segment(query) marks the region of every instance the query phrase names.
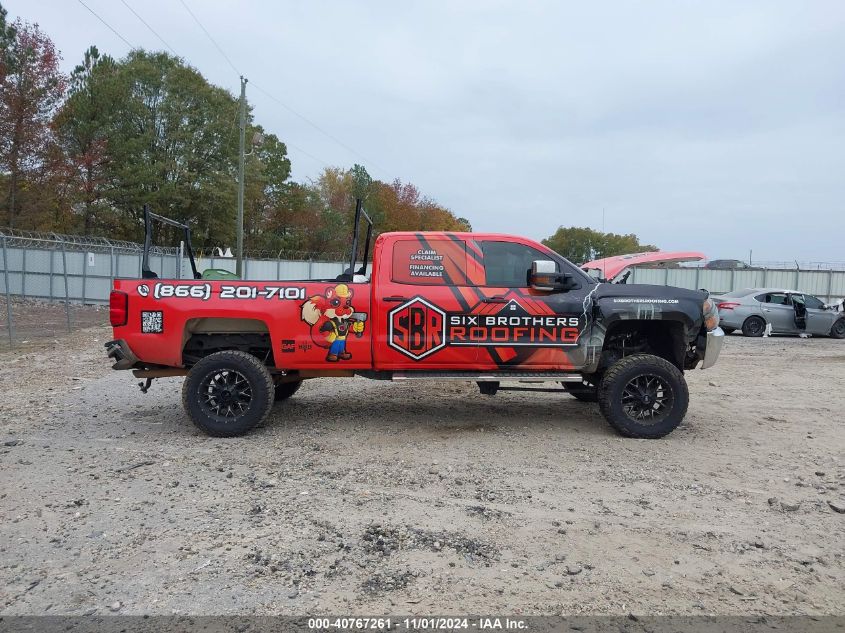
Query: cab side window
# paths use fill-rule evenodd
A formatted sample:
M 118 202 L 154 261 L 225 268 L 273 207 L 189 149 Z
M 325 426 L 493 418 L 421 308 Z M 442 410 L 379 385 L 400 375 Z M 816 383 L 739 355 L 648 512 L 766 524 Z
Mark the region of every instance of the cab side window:
M 466 245 L 464 241 L 448 239 L 404 239 L 394 242 L 392 258 L 392 282 L 397 283 L 433 286 L 446 286 L 467 285 L 466 266 Z
M 485 241 L 481 243 L 486 280 L 486 286 L 500 287 L 527 288 L 529 284 L 529 276 L 534 260 L 554 261 L 539 250 L 519 243 L 495 241 Z M 556 272 L 560 272 L 560 265 L 556 262 Z
M 788 296 L 784 293 L 764 293 L 754 298 L 763 303 L 779 305 L 790 305 Z

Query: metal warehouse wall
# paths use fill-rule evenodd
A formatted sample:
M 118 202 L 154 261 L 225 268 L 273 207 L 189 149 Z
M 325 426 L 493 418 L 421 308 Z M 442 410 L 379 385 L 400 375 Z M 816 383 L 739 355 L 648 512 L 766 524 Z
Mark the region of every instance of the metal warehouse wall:
M 72 242 L 70 236 L 28 238 L 0 235 L 0 295 L 13 295 L 52 300 L 68 298 L 73 302 L 107 303 L 114 278 L 140 278 L 141 256 L 140 245 L 128 243 L 90 243 Z M 629 283 L 672 285 L 691 289 L 705 288 L 716 294 L 748 287 L 772 287 L 798 290 L 818 297 L 828 302 L 845 297 L 845 271 L 825 270 L 799 271 L 794 269 L 718 270 L 699 268 L 634 268 Z M 346 263 L 297 260 L 245 259 L 245 279 L 259 280 L 333 279 L 347 267 Z M 149 266 L 163 278 L 190 278 L 190 263 L 174 249 L 151 253 Z M 213 268 L 235 271 L 234 258 L 198 258 L 198 270 Z
M 845 271 L 823 270 L 806 271 L 777 269 L 745 270 L 719 270 L 699 268 L 635 268 L 627 283 L 666 285 L 692 289 L 704 288 L 716 294 L 744 288 L 766 287 L 796 290 L 813 295 L 827 302 L 845 297 Z
M 251 280 L 288 280 L 333 279 L 349 267 L 349 263 L 290 260 L 272 260 L 244 259 L 244 278 Z M 236 261 L 231 258 L 202 258 L 197 260 L 197 267 L 200 271 L 211 268 L 222 269 L 234 272 L 236 267 Z M 190 265 L 186 258 L 183 262 L 183 277 L 190 277 Z
M 13 247 L 5 246 L 0 254 L 0 296 L 6 294 L 51 300 L 68 298 L 73 302 L 95 304 L 100 303 L 107 304 L 114 278 L 139 278 L 141 273 L 141 253 L 123 253 L 112 250 L 97 252 Z M 333 279 L 349 265 L 338 262 L 292 261 L 250 259 L 245 261 L 245 279 L 259 280 Z M 153 254 L 150 258 L 150 268 L 159 274 L 160 278 L 192 278 L 188 259 L 177 255 Z M 213 268 L 235 271 L 235 260 L 230 258 L 201 258 L 196 261 L 198 270 Z

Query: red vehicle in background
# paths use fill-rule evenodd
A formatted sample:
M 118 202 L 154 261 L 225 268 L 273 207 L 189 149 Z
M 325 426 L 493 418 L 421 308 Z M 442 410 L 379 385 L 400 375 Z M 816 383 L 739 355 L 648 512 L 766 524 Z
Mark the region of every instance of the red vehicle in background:
M 562 389 L 582 401 L 597 402 L 608 422 L 623 435 L 657 439 L 677 428 L 686 413 L 689 396 L 682 371 L 698 366 L 708 367 L 715 362 L 723 341 L 716 309 L 706 292 L 667 287 L 597 283 L 572 263 L 537 242 L 516 236 L 484 233 L 406 232 L 380 234 L 374 243 L 371 274 L 368 259 L 373 224 L 358 202 L 349 270 L 335 279 L 291 281 L 206 280 L 195 268 L 188 227 L 147 212 L 147 250 L 150 246 L 152 221 L 160 220 L 183 229 L 194 280 L 161 279 L 150 269 L 145 255 L 142 280 L 116 279 L 109 309 L 115 339 L 105 345 L 116 369 L 131 369 L 149 385 L 154 378 L 184 375 L 183 404 L 193 422 L 212 436 L 242 435 L 266 418 L 274 403 L 293 396 L 305 379 L 358 376 L 386 380 L 465 380 L 477 382 L 483 393 L 494 395 L 505 381 L 562 384 Z M 363 247 L 359 249 L 361 222 L 367 224 Z

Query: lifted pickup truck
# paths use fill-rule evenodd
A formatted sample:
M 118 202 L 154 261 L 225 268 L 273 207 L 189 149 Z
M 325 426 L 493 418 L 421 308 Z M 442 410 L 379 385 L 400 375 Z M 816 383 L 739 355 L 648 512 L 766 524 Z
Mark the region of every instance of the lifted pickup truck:
M 628 437 L 659 438 L 674 430 L 685 417 L 689 397 L 683 370 L 714 365 L 723 341 L 717 309 L 707 292 L 669 287 L 599 283 L 564 258 L 539 243 L 516 236 L 483 233 L 399 232 L 381 234 L 375 241 L 370 275 L 367 260 L 373 224 L 358 204 L 349 269 L 336 279 L 292 281 L 209 280 L 196 271 L 187 227 L 147 212 L 148 246 L 151 220 L 162 220 L 184 229 L 195 280 L 159 279 L 144 260 L 142 280 L 116 280 L 110 299 L 110 317 L 115 339 L 105 345 L 116 369 L 133 369 L 145 392 L 154 378 L 184 375 L 183 405 L 192 421 L 211 436 L 241 436 L 268 417 L 274 402 L 292 397 L 305 379 L 360 376 L 384 380 L 460 380 L 477 382 L 482 393 L 493 395 L 500 389 L 547 390 L 540 386 L 501 387 L 500 382 L 548 383 L 582 401 L 595 402 L 614 429 Z M 367 226 L 365 246 L 358 250 L 362 220 Z

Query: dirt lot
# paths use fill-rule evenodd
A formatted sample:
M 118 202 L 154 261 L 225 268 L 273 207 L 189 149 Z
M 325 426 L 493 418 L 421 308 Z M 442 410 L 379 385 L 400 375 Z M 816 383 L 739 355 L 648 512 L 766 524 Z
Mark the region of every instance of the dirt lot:
M 729 338 L 720 363 L 713 370 L 690 372 L 691 404 L 686 423 L 663 441 L 635 441 L 614 436 L 595 408 L 562 394 L 503 393 L 492 399 L 463 384 L 396 385 L 359 379 L 309 382 L 261 428 L 244 438 L 223 441 L 199 435 L 181 412 L 178 378 L 159 381 L 143 396 L 127 372 L 111 372 L 101 350 L 109 330 L 94 327 L 41 348 L 1 353 L 0 480 L 0 612 L 7 614 L 170 613 L 386 613 L 797 614 L 845 613 L 845 516 L 834 509 L 845 510 L 845 341 Z

